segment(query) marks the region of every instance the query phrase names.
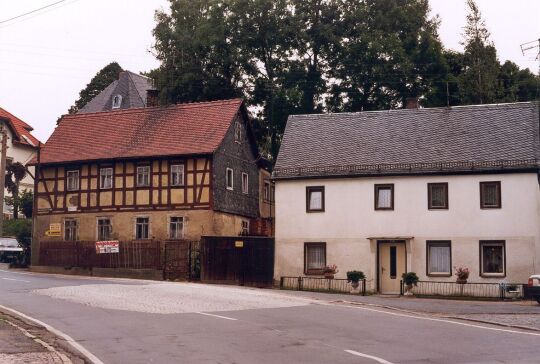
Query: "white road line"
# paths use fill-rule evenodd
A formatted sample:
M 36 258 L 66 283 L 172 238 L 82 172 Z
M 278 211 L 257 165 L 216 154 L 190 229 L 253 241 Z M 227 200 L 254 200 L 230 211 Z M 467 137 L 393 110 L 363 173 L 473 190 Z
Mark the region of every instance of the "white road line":
M 366 358 L 371 359 L 379 363 L 384 364 L 393 364 L 393 363 L 378 357 L 366 354 L 351 350 L 343 350 L 346 352 L 350 354 Z
M 5 311 L 10 312 L 22 318 L 35 323 L 43 327 L 50 332 L 57 336 L 62 338 L 69 344 L 83 355 L 89 361 L 93 364 L 104 364 L 102 361 L 80 344 L 68 335 L 57 329 L 41 321 L 15 310 L 5 306 L 0 305 L 0 309 Z
M 212 314 L 201 312 L 195 312 L 198 314 L 208 316 L 219 318 L 230 320 L 237 320 L 236 318 L 232 318 L 219 315 Z
M 0 279 L 12 281 L 17 281 L 21 282 L 30 283 L 30 281 L 23 280 L 10 278 L 2 278 Z
M 417 316 L 399 313 L 390 312 L 386 311 L 378 310 L 370 308 L 354 306 L 346 306 L 341 307 L 346 307 L 376 312 L 389 315 L 411 318 L 421 320 L 440 322 L 463 326 L 477 328 L 487 330 L 509 333 L 536 336 L 540 336 L 540 333 L 529 332 L 498 328 L 490 327 L 479 325 L 460 322 L 444 319 L 433 318 L 429 317 Z

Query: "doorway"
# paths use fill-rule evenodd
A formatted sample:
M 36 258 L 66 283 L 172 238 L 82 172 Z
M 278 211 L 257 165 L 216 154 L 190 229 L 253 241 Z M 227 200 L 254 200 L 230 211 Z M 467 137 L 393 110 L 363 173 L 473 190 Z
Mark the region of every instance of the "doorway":
M 378 287 L 381 294 L 400 294 L 400 282 L 402 278 L 402 274 L 406 272 L 406 248 L 405 241 L 401 240 L 382 240 L 378 242 Z

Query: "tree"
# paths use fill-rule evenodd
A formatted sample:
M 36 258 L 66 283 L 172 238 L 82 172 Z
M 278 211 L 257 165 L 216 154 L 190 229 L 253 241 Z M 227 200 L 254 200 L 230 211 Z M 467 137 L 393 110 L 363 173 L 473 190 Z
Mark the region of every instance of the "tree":
M 25 177 L 27 173 L 26 168 L 23 164 L 19 162 L 15 162 L 7 166 L 6 170 L 5 181 L 5 185 L 6 189 L 10 192 L 11 196 L 5 198 L 6 204 L 13 206 L 13 215 L 14 219 L 18 219 L 18 213 L 21 202 L 19 194 L 19 189 L 20 181 Z
M 103 68 L 94 76 L 86 87 L 80 91 L 79 96 L 74 105 L 68 110 L 69 114 L 75 114 L 97 95 L 113 82 L 118 79 L 119 73 L 123 70 L 117 62 L 112 62 Z
M 467 4 L 469 8 L 469 13 L 467 16 L 467 24 L 464 29 L 464 41 L 461 43 L 465 46 L 464 55 L 464 71 L 459 78 L 459 85 L 462 103 L 465 104 L 478 104 L 495 102 L 500 91 L 497 77 L 498 77 L 500 64 L 497 57 L 497 52 L 492 42 L 489 40 L 490 34 L 486 27 L 485 22 L 482 18 L 480 11 L 474 0 L 467 0 Z

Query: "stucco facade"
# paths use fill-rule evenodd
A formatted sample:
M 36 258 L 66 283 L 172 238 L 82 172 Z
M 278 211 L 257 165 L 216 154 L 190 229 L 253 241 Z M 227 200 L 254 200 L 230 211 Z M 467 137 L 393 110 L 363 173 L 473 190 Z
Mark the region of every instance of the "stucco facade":
M 437 277 L 427 276 L 427 240 L 451 240 L 451 267 L 468 267 L 470 271 L 469 282 L 526 282 L 529 275 L 540 271 L 540 199 L 538 173 L 507 173 L 503 174 L 480 174 L 425 176 L 360 177 L 342 178 L 286 180 L 276 180 L 276 242 L 275 277 L 304 275 L 304 244 L 311 242 L 326 242 L 326 264 L 337 264 L 339 269 L 338 278 L 344 278 L 348 270 L 363 270 L 367 275 L 368 289 L 376 290 L 378 277 L 377 241 L 402 238 L 406 245 L 406 270 L 416 272 L 421 280 L 455 281 L 455 276 Z M 505 274 L 491 277 L 480 276 L 480 240 L 500 240 L 505 242 Z M 481 209 L 479 185 L 483 181 L 501 181 L 501 208 Z M 428 210 L 427 183 L 448 183 L 448 210 Z M 394 184 L 394 210 L 375 210 L 374 205 L 374 184 Z M 306 212 L 306 190 L 307 186 L 325 186 L 324 212 Z

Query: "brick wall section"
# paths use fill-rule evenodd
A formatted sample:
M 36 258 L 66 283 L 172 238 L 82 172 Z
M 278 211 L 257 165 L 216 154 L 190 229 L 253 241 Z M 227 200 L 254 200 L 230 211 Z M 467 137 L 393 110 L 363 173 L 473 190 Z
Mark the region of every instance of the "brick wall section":
M 246 125 L 246 121 L 242 115 L 238 114 L 236 120 L 240 121 L 242 125 L 242 139 L 241 143 L 236 142 L 234 138 L 235 122 L 232 123 L 221 144 L 214 154 L 213 175 L 213 185 L 214 207 L 215 210 L 244 216 L 252 218 L 259 216 L 259 182 L 258 167 L 256 163 L 256 158 L 250 140 L 247 136 Z M 227 190 L 226 185 L 226 168 L 232 168 L 234 176 L 234 190 Z M 242 193 L 241 182 L 243 172 L 248 174 L 249 186 L 249 192 L 247 195 Z

